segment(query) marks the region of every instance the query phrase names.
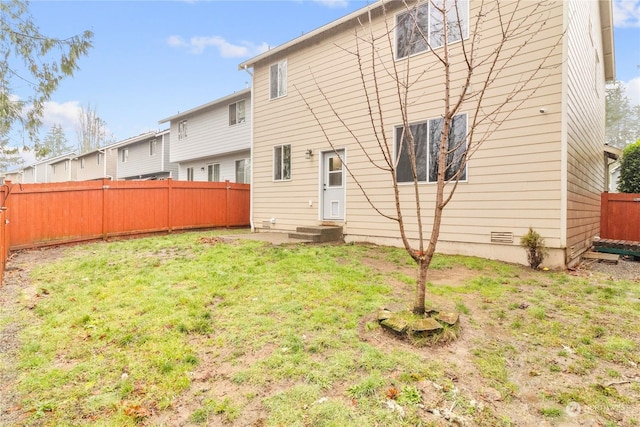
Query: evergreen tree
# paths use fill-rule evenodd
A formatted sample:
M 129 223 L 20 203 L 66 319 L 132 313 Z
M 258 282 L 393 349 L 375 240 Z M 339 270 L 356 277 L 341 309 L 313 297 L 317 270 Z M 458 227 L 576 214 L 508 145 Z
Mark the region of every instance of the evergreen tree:
M 618 182 L 618 191 L 625 193 L 640 193 L 640 138 L 636 143 L 628 145 L 623 151 L 622 159 L 621 162 L 620 175 Z
M 68 140 L 60 124 L 54 124 L 44 138 L 41 149 L 36 152 L 36 158 L 38 160 L 49 157 L 53 157 L 73 151 L 73 147 L 69 145 Z
M 38 135 L 45 102 L 49 100 L 63 78 L 73 75 L 79 67 L 78 60 L 87 53 L 92 46 L 93 33 L 89 31 L 71 37 L 55 38 L 42 34 L 30 15 L 27 0 L 9 0 L 0 2 L 0 76 L 0 115 L 3 120 L 3 131 L 5 136 L 10 133 L 14 125 L 20 124 L 34 143 L 34 148 L 39 149 Z M 28 92 L 18 92 L 14 88 L 25 88 L 24 82 L 29 82 Z
M 609 146 L 623 148 L 627 145 L 640 138 L 640 106 L 632 106 L 624 91 L 625 89 L 622 83 L 618 82 L 607 88 L 606 99 L 606 141 Z

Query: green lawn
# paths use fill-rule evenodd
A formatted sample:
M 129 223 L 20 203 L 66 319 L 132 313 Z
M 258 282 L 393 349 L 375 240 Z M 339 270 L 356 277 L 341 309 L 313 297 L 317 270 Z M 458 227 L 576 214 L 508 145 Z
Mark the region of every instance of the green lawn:
M 19 374 L 13 389 L 19 393 L 19 425 L 125 425 L 387 426 L 444 425 L 458 417 L 471 425 L 533 425 L 591 418 L 605 425 L 631 426 L 640 423 L 638 365 L 640 361 L 640 284 L 594 276 L 572 276 L 562 272 L 533 272 L 527 268 L 474 258 L 437 256 L 432 267 L 439 285 L 428 285 L 428 303 L 462 313 L 461 339 L 444 347 L 416 348 L 384 333 L 373 319 L 381 304 L 413 301 L 413 265 L 402 250 L 364 245 L 303 245 L 276 247 L 261 242 L 218 239 L 219 233 L 205 232 L 67 247 L 63 258 L 41 264 L 31 272 L 31 290 L 25 289 L 15 318 L 0 321 L 0 328 L 14 320 L 21 325 L 19 354 L 15 366 Z

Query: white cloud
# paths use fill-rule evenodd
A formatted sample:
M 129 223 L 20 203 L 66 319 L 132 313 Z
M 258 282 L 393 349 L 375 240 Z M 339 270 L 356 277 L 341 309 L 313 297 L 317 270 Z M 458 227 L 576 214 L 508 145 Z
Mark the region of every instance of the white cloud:
M 45 136 L 52 126 L 56 124 L 61 126 L 68 140 L 73 143 L 76 139 L 76 130 L 81 109 L 79 101 L 71 101 L 63 103 L 59 103 L 54 101 L 45 102 L 42 120 L 42 127 L 41 138 Z
M 348 0 L 312 0 L 314 1 L 330 8 L 343 8 L 348 6 Z
M 221 56 L 225 58 L 240 58 L 254 56 L 264 52 L 268 49 L 268 44 L 262 43 L 257 45 L 247 41 L 243 41 L 238 44 L 234 44 L 230 43 L 220 36 L 197 36 L 191 37 L 187 42 L 183 37 L 176 35 L 172 35 L 167 38 L 167 44 L 172 47 L 185 48 L 192 54 L 201 54 L 209 47 L 216 48 Z
M 625 89 L 625 93 L 627 97 L 632 105 L 640 105 L 640 77 L 636 77 L 627 82 L 623 82 Z
M 614 26 L 619 27 L 640 27 L 640 0 L 614 0 L 613 5 L 613 10 Z

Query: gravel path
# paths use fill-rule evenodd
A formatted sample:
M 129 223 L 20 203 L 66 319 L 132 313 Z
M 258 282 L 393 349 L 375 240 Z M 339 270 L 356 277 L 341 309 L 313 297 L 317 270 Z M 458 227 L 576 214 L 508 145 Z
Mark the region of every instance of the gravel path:
M 622 279 L 640 282 L 640 261 L 633 261 L 629 259 L 621 258 L 617 264 L 594 260 L 584 260 L 579 266 L 578 271 L 589 273 L 601 273 L 609 276 L 614 279 Z

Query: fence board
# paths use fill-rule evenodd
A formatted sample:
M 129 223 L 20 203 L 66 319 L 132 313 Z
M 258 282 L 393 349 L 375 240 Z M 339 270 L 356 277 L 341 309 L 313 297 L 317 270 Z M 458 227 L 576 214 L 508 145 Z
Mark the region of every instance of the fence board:
M 601 213 L 600 238 L 607 239 L 633 241 L 640 241 L 640 194 L 608 193 L 602 193 L 601 198 Z
M 5 203 L 10 224 L 6 231 L 8 238 L 8 250 L 13 250 L 55 244 L 118 236 L 178 230 L 249 225 L 249 200 L 250 186 L 246 184 L 174 181 L 170 179 L 161 181 L 113 181 L 105 180 L 42 184 L 10 184 L 10 194 Z

